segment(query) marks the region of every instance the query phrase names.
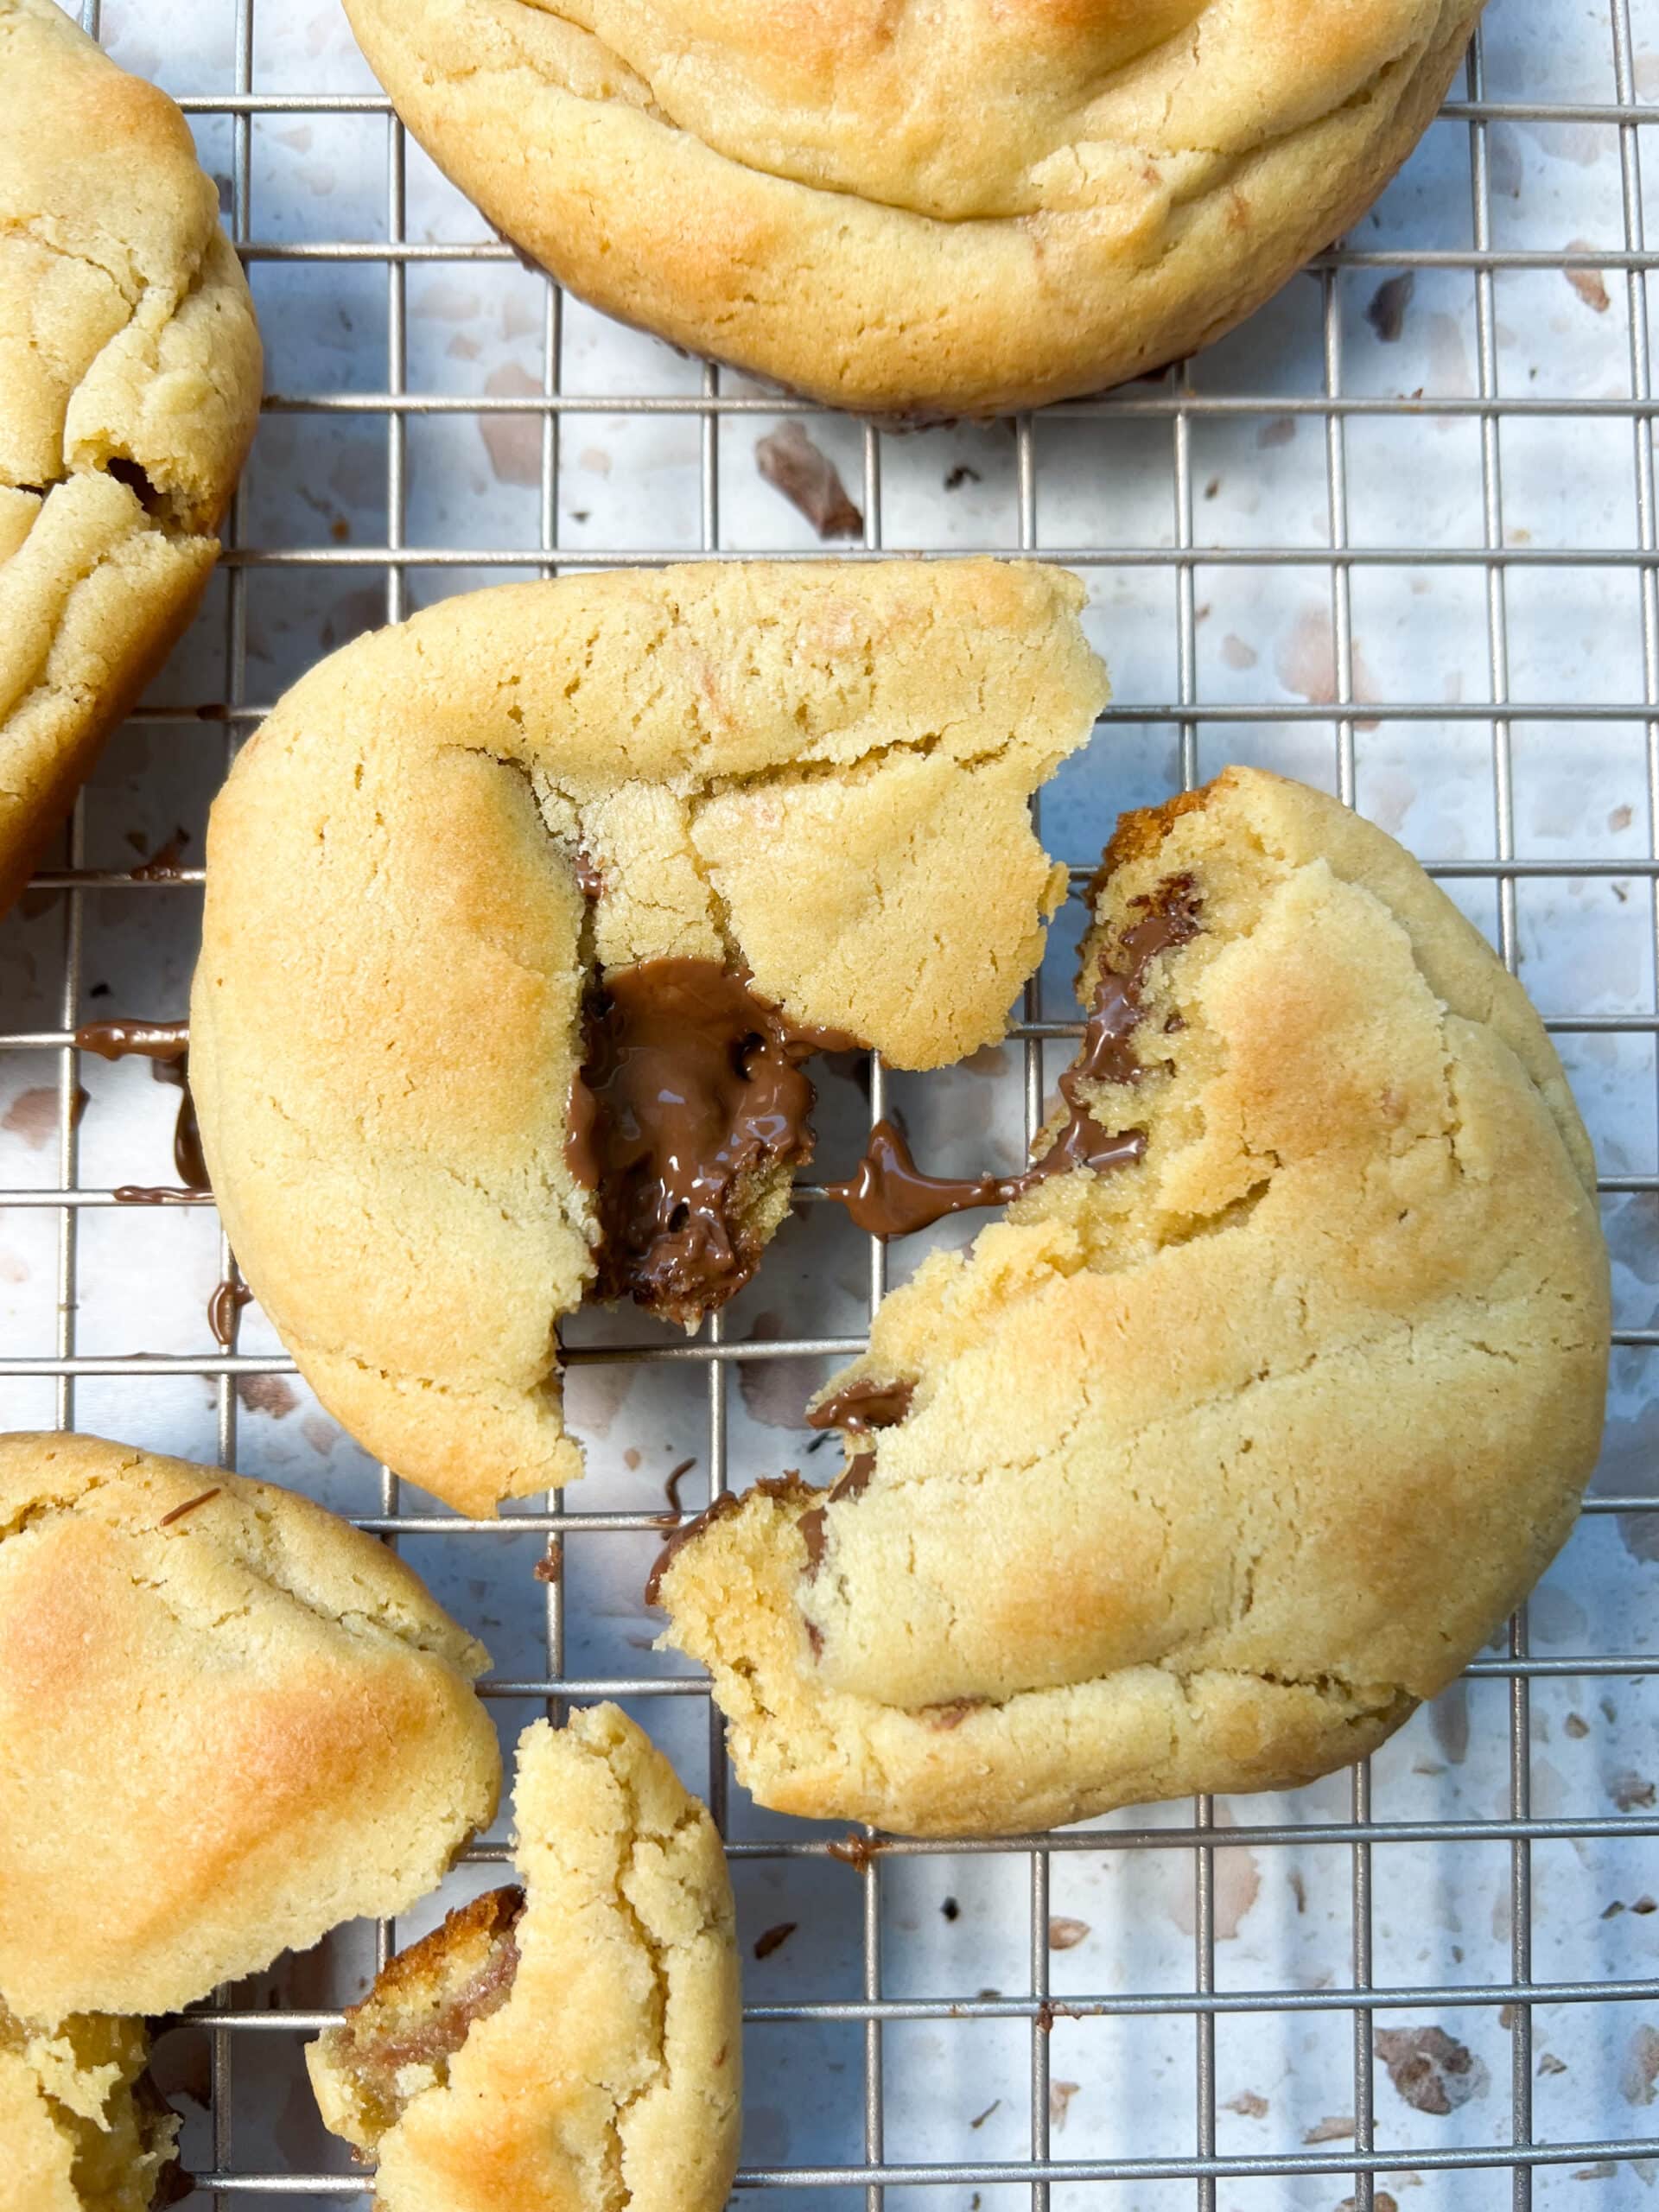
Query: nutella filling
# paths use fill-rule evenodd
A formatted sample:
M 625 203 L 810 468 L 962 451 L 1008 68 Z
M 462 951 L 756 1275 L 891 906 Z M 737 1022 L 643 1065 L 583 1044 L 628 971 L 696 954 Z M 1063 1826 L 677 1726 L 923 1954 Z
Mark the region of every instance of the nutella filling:
M 1146 1015 L 1141 993 L 1150 964 L 1159 955 L 1186 943 L 1198 933 L 1199 902 L 1189 875 L 1166 880 L 1154 893 L 1132 902 L 1146 912 L 1122 934 L 1116 959 L 1101 974 L 1078 1055 L 1058 1082 L 1068 1117 L 1042 1155 L 1014 1176 L 957 1178 L 930 1176 L 917 1167 L 900 1129 L 885 1119 L 874 1125 L 868 1150 L 851 1179 L 827 1186 L 827 1196 L 844 1205 L 858 1228 L 883 1239 L 915 1232 L 955 1212 L 1012 1202 L 1052 1176 L 1081 1166 L 1103 1174 L 1141 1159 L 1147 1145 L 1143 1128 L 1109 1132 L 1094 1119 L 1080 1092 L 1084 1080 L 1134 1086 L 1146 1072 L 1131 1049 L 1131 1038 Z
M 749 989 L 744 979 L 705 959 L 664 958 L 612 972 L 588 1009 L 584 1061 L 571 1092 L 565 1158 L 574 1177 L 595 1193 L 601 1232 L 594 1295 L 601 1300 L 626 1297 L 672 1319 L 691 1321 L 731 1296 L 752 1274 L 762 1241 L 742 1217 L 766 1171 L 800 1165 L 811 1157 L 814 1090 L 801 1065 L 816 1051 L 855 1048 L 855 1040 L 839 1033 L 801 1029 Z
M 868 1377 L 853 1382 L 808 1414 L 808 1426 L 821 1428 L 836 1427 L 856 1440 L 883 1428 L 899 1426 L 907 1417 L 914 1396 L 914 1382 L 906 1380 L 887 1382 Z M 825 1494 L 825 1504 L 860 1496 L 874 1477 L 876 1461 L 874 1451 L 858 1451 Z M 808 1553 L 808 1576 L 817 1573 L 824 1549 L 824 1506 L 817 1506 L 803 1516 L 798 1526 Z
M 447 2062 L 461 2048 L 473 2025 L 499 2010 L 510 1996 L 520 1962 L 515 1929 L 525 1906 L 523 1890 L 512 1885 L 486 1893 L 449 1915 L 440 1928 L 391 1960 L 364 2001 L 346 2010 L 343 2024 L 323 2038 L 327 2062 L 353 2076 L 360 2105 L 376 2139 L 401 2115 L 410 2091 L 399 2076 L 407 2067 L 432 2068 L 447 2079 Z
M 113 1193 L 117 1204 L 183 1203 L 210 1192 L 211 1185 L 202 1148 L 196 1110 L 188 1084 L 188 1021 L 156 1023 L 129 1018 L 83 1024 L 73 1034 L 76 1047 L 111 1061 L 135 1056 L 149 1059 L 156 1079 L 176 1084 L 181 1094 L 175 1128 L 174 1156 L 180 1183 L 175 1186 L 119 1185 Z

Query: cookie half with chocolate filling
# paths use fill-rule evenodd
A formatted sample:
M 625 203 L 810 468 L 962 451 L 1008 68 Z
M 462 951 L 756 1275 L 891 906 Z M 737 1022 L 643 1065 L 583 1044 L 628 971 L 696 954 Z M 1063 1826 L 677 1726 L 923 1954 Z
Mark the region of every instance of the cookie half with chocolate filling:
M 786 567 L 730 563 L 516 585 L 452 600 L 334 654 L 292 690 L 241 755 L 212 812 L 203 945 L 191 1007 L 191 1078 L 215 1194 L 245 1276 L 319 1396 L 366 1447 L 456 1507 L 475 1514 L 575 1478 L 582 1461 L 561 1421 L 556 1328 L 584 1297 L 629 1298 L 690 1326 L 740 1287 L 787 1211 L 793 1173 L 811 1154 L 810 1054 L 834 1045 L 873 1048 L 906 1069 L 941 1066 L 1001 1036 L 1065 883 L 1031 830 L 1029 796 L 1089 734 L 1107 685 L 1078 621 L 1082 587 L 1059 570 L 982 561 Z
M 555 2204 L 578 2212 L 720 2212 L 735 2172 L 741 2102 L 741 2020 L 733 1907 L 721 1842 L 705 1808 L 684 1790 L 665 1759 L 616 1707 L 577 1713 L 562 1731 L 537 1722 L 519 1739 L 513 1855 L 523 1883 L 477 1898 L 390 1963 L 366 1999 L 307 2050 L 307 2061 L 326 2125 L 377 2163 L 376 2212 L 519 2212 Z
M 149 2038 L 142 2020 L 98 2014 L 73 2014 L 52 2028 L 29 2028 L 0 2004 L 0 2167 L 7 2212 L 150 2212 L 189 2190 L 174 2160 L 179 2123 L 147 2075 Z
M 1086 1040 L 1027 1173 L 958 1185 L 926 1176 L 887 1145 L 846 1191 L 870 1228 L 899 1230 L 964 1202 L 1007 1205 L 967 1252 L 932 1256 L 876 1313 L 868 1354 L 832 1384 L 814 1416 L 842 1428 L 850 1464 L 830 1492 L 772 1482 L 680 1537 L 658 1581 L 673 1643 L 711 1669 L 741 1779 L 766 1806 L 918 1833 L 1020 1831 L 1171 1796 L 1293 1785 L 1363 1755 L 1452 1679 L 1538 1576 L 1570 1529 L 1599 1443 L 1609 1342 L 1609 1286 L 1589 1143 L 1542 1023 L 1481 938 L 1392 839 L 1317 791 L 1238 768 L 1203 790 L 1122 821 L 1095 884 L 1080 982 Z

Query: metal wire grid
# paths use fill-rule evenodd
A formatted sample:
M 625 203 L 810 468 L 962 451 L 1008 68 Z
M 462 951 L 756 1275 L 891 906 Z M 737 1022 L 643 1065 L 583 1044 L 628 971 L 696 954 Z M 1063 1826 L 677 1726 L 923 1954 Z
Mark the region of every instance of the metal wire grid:
M 1326 2174 L 1351 2178 L 1357 2212 L 1371 2212 L 1379 2172 L 1508 2170 L 1516 2208 L 1529 2206 L 1536 2168 L 1641 2155 L 1640 2139 L 1538 2143 L 1533 2130 L 1531 2006 L 1659 1997 L 1659 1980 L 1533 1980 L 1530 1851 L 1535 1840 L 1659 1835 L 1659 1816 L 1538 1818 L 1530 1796 L 1529 1684 L 1541 1676 L 1640 1676 L 1659 1671 L 1659 1661 L 1638 1654 L 1531 1656 L 1524 1608 L 1510 1624 L 1507 1655 L 1476 1661 L 1468 1673 L 1509 1682 L 1509 1815 L 1497 1820 L 1376 1821 L 1368 1764 L 1354 1768 L 1347 1821 L 1249 1825 L 1226 1833 L 1256 1849 L 1324 1845 L 1349 1853 L 1352 1907 L 1351 1984 L 1343 1989 L 1225 1992 L 1216 1985 L 1215 1807 L 1198 1798 L 1188 1824 L 1006 1840 L 887 1841 L 862 1865 L 862 1995 L 840 2003 L 749 2005 L 747 2022 L 847 2021 L 863 2024 L 863 2158 L 842 2166 L 747 2170 L 739 2188 L 860 2186 L 875 2212 L 888 2185 L 1020 2183 L 1043 2212 L 1053 2183 L 1190 2181 L 1205 2212 L 1222 2179 Z M 1651 927 L 1659 938 L 1659 858 L 1557 861 L 1517 858 L 1511 736 L 1516 722 L 1623 721 L 1644 727 L 1650 852 L 1659 856 L 1659 521 L 1656 520 L 1651 370 L 1639 133 L 1659 112 L 1635 100 L 1630 0 L 1611 0 L 1614 103 L 1498 103 L 1484 99 L 1481 39 L 1471 48 L 1464 97 L 1445 111 L 1469 130 L 1473 241 L 1469 251 L 1334 250 L 1319 257 L 1325 390 L 1316 398 L 1239 398 L 1195 394 L 1175 370 L 1156 385 L 1051 410 L 1051 418 L 1140 419 L 1170 429 L 1175 499 L 1174 547 L 1040 547 L 1075 568 L 1154 566 L 1174 572 L 1178 631 L 1178 697 L 1115 704 L 1106 720 L 1175 729 L 1184 783 L 1197 782 L 1199 724 L 1307 721 L 1332 727 L 1339 795 L 1351 803 L 1357 785 L 1352 573 L 1363 565 L 1468 568 L 1484 577 L 1491 696 L 1475 702 L 1403 701 L 1364 709 L 1389 721 L 1459 721 L 1490 727 L 1496 860 L 1431 862 L 1431 874 L 1495 884 L 1499 952 L 1516 966 L 1516 884 L 1529 877 L 1607 876 L 1646 880 Z M 240 497 L 226 535 L 225 759 L 269 705 L 246 699 L 247 576 L 256 567 L 383 566 L 387 620 L 406 613 L 410 568 L 556 567 L 561 429 L 571 416 L 660 413 L 693 416 L 701 425 L 701 549 L 581 548 L 582 567 L 715 556 L 721 548 L 719 424 L 724 416 L 775 413 L 773 400 L 725 391 L 713 368 L 690 397 L 561 391 L 562 296 L 547 285 L 541 397 L 447 397 L 409 391 L 405 277 L 414 264 L 511 259 L 498 242 L 429 245 L 405 237 L 405 135 L 382 98 L 254 90 L 253 0 L 236 0 L 233 89 L 181 104 L 232 123 L 232 234 L 247 262 L 358 260 L 385 267 L 389 337 L 385 392 L 270 397 L 266 412 L 364 412 L 386 420 L 386 544 L 276 549 L 247 542 Z M 1193 2155 L 1058 2160 L 1050 2148 L 1048 1926 L 1051 1854 L 1188 1848 L 1196 1889 L 1193 1989 L 1065 1999 L 1066 2016 L 1187 2016 L 1197 2045 Z M 1483 517 L 1478 547 L 1365 549 L 1350 544 L 1346 425 L 1357 416 L 1409 415 L 1414 403 L 1344 394 L 1338 273 L 1364 268 L 1471 271 L 1478 341 L 1478 394 L 1423 401 L 1421 412 L 1478 421 Z M 60 1028 L 0 1036 L 0 1051 L 54 1053 L 58 1069 L 57 1186 L 0 1192 L 0 1205 L 58 1211 L 57 1337 L 52 1357 L 0 1359 L 0 1377 L 54 1377 L 58 1425 L 73 1427 L 79 1377 L 187 1373 L 214 1379 L 219 1464 L 236 1464 L 238 1377 L 292 1370 L 286 1360 L 237 1352 L 179 1358 L 86 1356 L 76 1350 L 78 1226 L 83 1211 L 116 1204 L 114 1191 L 79 1185 L 76 1107 L 85 895 L 105 888 L 160 895 L 202 874 L 185 868 L 167 885 L 86 867 L 83 811 L 76 808 L 66 867 L 42 872 L 39 887 L 67 891 Z M 893 1999 L 882 1994 L 881 1871 L 885 1858 L 933 1853 L 1020 1854 L 1029 1865 L 1029 1995 L 1015 1998 Z M 1030 2022 L 1030 2158 L 925 2164 L 885 2158 L 883 2026 L 888 2022 L 969 2018 Z M 1491 1843 L 1509 1846 L 1511 1953 L 1507 1984 L 1375 1986 L 1371 1848 L 1378 1842 Z M 1510 2143 L 1488 2148 L 1375 2148 L 1372 2031 L 1376 2012 L 1455 2005 L 1506 2006 L 1513 2033 Z M 1203 566 L 1318 565 L 1329 573 L 1338 703 L 1269 708 L 1200 702 L 1194 574 Z M 1217 2152 L 1215 2023 L 1228 2016 L 1303 2012 L 1351 2021 L 1354 2144 L 1262 2158 Z M 1554 565 L 1636 570 L 1642 600 L 1643 698 L 1626 703 L 1511 704 L 1505 586 L 1511 569 Z M 541 418 L 540 532 L 536 546 L 452 549 L 405 544 L 407 424 L 410 416 L 494 411 Z M 385 241 L 266 244 L 250 235 L 251 118 L 271 114 L 365 113 L 388 117 Z M 1202 417 L 1261 414 L 1268 409 L 1324 423 L 1329 541 L 1319 549 L 1195 545 L 1192 425 Z M 1630 426 L 1637 543 L 1586 549 L 1505 545 L 1498 431 L 1503 416 L 1605 416 Z M 1499 397 L 1493 275 L 1529 268 L 1596 270 L 1624 280 L 1628 299 L 1630 396 L 1576 401 Z M 1499 120 L 1592 123 L 1617 128 L 1621 161 L 1623 250 L 1541 251 L 1494 248 L 1487 133 Z M 220 2207 L 252 2195 L 326 2199 L 357 2195 L 354 2179 L 238 2169 L 229 2094 L 238 2037 L 315 2031 L 337 2014 L 234 2010 L 224 1992 L 211 2008 L 213 2168 L 199 2183 Z M 856 1337 L 731 1342 L 716 1315 L 693 1344 L 571 1350 L 569 1361 L 683 1361 L 704 1370 L 712 1496 L 727 1489 L 727 1395 L 733 1362 L 858 1351 Z M 546 1588 L 546 1675 L 486 1683 L 486 1696 L 547 1700 L 708 1696 L 699 1677 L 566 1677 L 563 1566 Z M 1045 1043 L 1076 1035 L 1077 1024 L 1042 1020 L 1034 983 L 1020 1025 L 1027 1135 L 1043 1119 Z M 649 1529 L 646 1514 L 569 1510 L 558 1494 L 513 1526 L 543 1533 L 557 1563 L 562 1535 Z M 1015 422 L 1018 548 L 1039 547 L 1033 423 Z M 876 429 L 862 429 L 863 556 L 882 550 L 881 450 Z M 397 1478 L 383 1469 L 380 1511 L 359 1523 L 391 1541 L 434 1524 L 401 1512 Z M 730 1842 L 734 1859 L 822 1856 L 824 1842 L 789 1837 Z M 1659 1033 L 1656 1014 L 1553 1020 L 1558 1033 Z M 709 1704 L 711 1808 L 724 1830 L 726 1769 L 718 1715 Z M 1659 1192 L 1659 1174 L 1604 1177 L 1606 1193 Z M 1601 1493 L 1586 1508 L 1601 1516 L 1651 1506 L 1651 1498 Z M 868 1289 L 872 1310 L 887 1285 L 884 1248 L 871 1242 Z M 168 705 L 142 709 L 140 720 L 197 720 L 196 708 Z M 887 1109 L 885 1074 L 871 1069 L 870 1120 Z M 1620 1330 L 1619 1345 L 1659 1346 L 1659 1329 Z M 457 1519 L 442 1524 L 458 1541 L 500 1526 Z M 99 0 L 86 0 L 81 19 L 97 34 Z M 377 1956 L 389 1955 L 393 1931 L 380 1926 Z M 500 1847 L 478 1847 L 474 1861 L 500 1860 Z

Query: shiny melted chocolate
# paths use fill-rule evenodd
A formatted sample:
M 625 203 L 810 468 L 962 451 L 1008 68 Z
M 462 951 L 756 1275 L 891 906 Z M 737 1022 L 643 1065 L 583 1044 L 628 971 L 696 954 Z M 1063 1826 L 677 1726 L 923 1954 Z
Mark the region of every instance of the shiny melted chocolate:
M 851 1179 L 827 1186 L 827 1195 L 845 1205 L 858 1228 L 883 1239 L 914 1232 L 956 1212 L 1011 1202 L 1050 1177 L 1082 1166 L 1104 1174 L 1143 1157 L 1147 1134 L 1140 1128 L 1110 1133 L 1095 1120 L 1081 1094 L 1084 1081 L 1135 1086 L 1145 1073 L 1130 1042 L 1145 1014 L 1141 992 L 1152 961 L 1198 934 L 1199 903 L 1191 876 L 1181 874 L 1165 880 L 1154 893 L 1133 902 L 1144 914 L 1122 934 L 1116 956 L 1100 976 L 1079 1053 L 1058 1083 L 1068 1117 L 1041 1156 L 1016 1175 L 954 1178 L 927 1175 L 917 1166 L 900 1129 L 884 1119 L 873 1128 L 869 1147 Z
M 836 1428 L 859 1440 L 880 1429 L 899 1426 L 908 1417 L 916 1385 L 908 1379 L 887 1382 L 865 1377 L 849 1384 L 807 1414 L 808 1425 L 817 1428 Z M 807 1576 L 816 1574 L 824 1551 L 824 1510 L 828 1503 L 861 1496 L 874 1477 L 876 1463 L 874 1452 L 860 1450 L 851 1458 L 842 1473 L 825 1493 L 824 1503 L 803 1516 L 798 1525 L 808 1554 Z
M 627 1297 L 670 1319 L 691 1323 L 729 1298 L 750 1277 L 760 1243 L 740 1218 L 759 1177 L 769 1168 L 802 1164 L 811 1157 L 814 1090 L 801 1065 L 817 1050 L 851 1049 L 856 1041 L 839 1033 L 798 1028 L 750 990 L 745 979 L 708 960 L 664 957 L 610 973 L 588 1012 L 585 1059 L 571 1093 L 565 1159 L 575 1178 L 595 1194 L 601 1231 L 594 1294 L 603 1300 Z
M 180 1183 L 177 1186 L 120 1185 L 113 1194 L 118 1204 L 185 1203 L 211 1191 L 194 1103 L 188 1084 L 188 1021 L 158 1023 L 129 1018 L 83 1024 L 73 1035 L 76 1047 L 111 1061 L 135 1056 L 149 1059 L 156 1079 L 176 1084 L 181 1092 L 174 1139 L 174 1156 Z

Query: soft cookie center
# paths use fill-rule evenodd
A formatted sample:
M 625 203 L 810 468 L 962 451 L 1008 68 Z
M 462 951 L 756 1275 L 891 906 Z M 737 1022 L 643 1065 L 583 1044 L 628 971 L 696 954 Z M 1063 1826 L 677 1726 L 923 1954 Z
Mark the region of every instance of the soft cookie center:
M 594 1294 L 603 1300 L 627 1297 L 669 1318 L 690 1323 L 731 1296 L 752 1274 L 765 1234 L 755 1210 L 814 1148 L 810 1117 L 817 1094 L 802 1065 L 816 1050 L 851 1048 L 856 1040 L 836 1033 L 804 1029 L 750 989 L 747 979 L 705 959 L 664 957 L 610 973 L 588 1008 L 583 1063 L 571 1092 L 566 1160 L 575 1179 L 594 1192 L 601 1234 Z

